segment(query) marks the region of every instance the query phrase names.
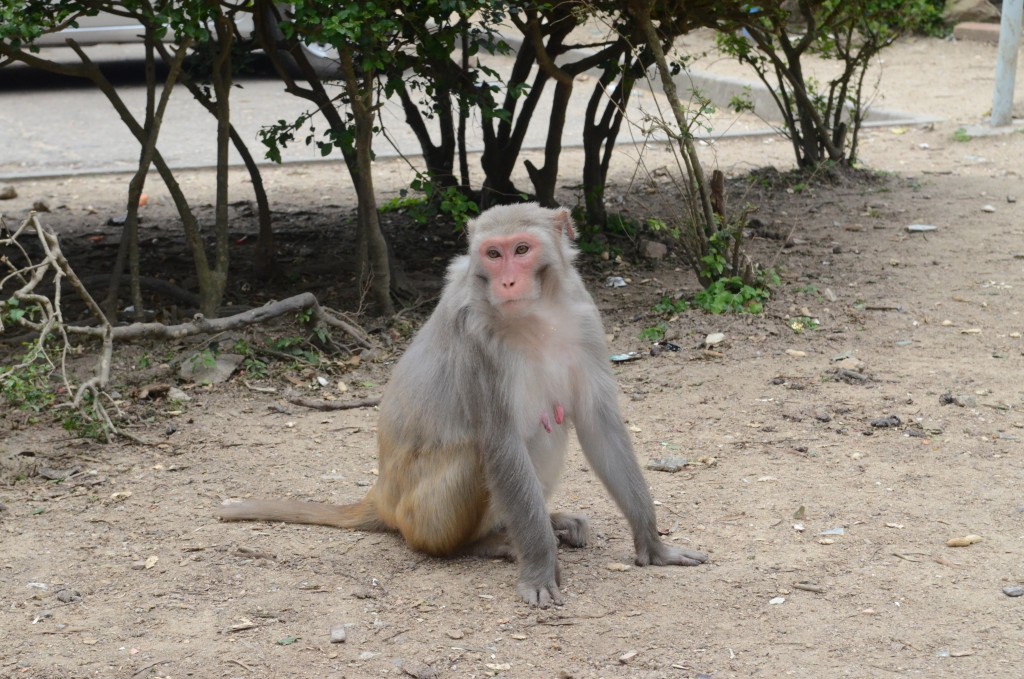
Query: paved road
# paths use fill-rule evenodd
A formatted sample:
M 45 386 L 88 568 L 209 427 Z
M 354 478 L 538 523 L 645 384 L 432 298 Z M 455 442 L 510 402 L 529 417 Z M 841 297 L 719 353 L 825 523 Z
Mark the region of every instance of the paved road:
M 0 69 L 0 178 L 134 170 L 140 147 L 103 95 L 89 83 L 41 72 L 17 64 Z M 171 98 L 158 146 L 173 168 L 212 166 L 215 161 L 215 125 L 213 117 L 200 106 L 184 88 L 178 87 Z M 305 102 L 284 92 L 267 63 L 261 63 L 258 72 L 239 81 L 240 86 L 231 92 L 232 120 L 259 158 L 263 152 L 257 134 L 260 128 L 279 119 L 293 120 L 308 108 Z M 141 117 L 146 103 L 141 46 L 102 46 L 89 49 L 133 112 Z M 287 161 L 316 160 L 318 155 L 301 143 L 283 153 Z M 42 57 L 71 61 L 75 55 L 65 48 L 43 49 Z M 404 133 L 403 126 L 394 125 L 395 132 Z M 415 141 L 410 137 L 401 143 Z
M 16 64 L 0 69 L 0 180 L 81 173 L 133 171 L 136 167 L 139 146 L 103 95 L 89 83 L 38 71 Z M 241 79 L 231 95 L 232 120 L 256 157 L 263 158 L 263 148 L 258 139 L 259 129 L 280 119 L 294 120 L 309 108 L 307 102 L 286 93 L 267 62 L 257 62 L 257 73 Z M 174 169 L 214 166 L 215 123 L 213 118 L 179 85 L 171 99 L 157 146 Z M 687 92 L 695 85 L 709 97 L 720 102 L 720 110 L 712 119 L 712 137 L 771 133 L 770 127 L 754 115 L 737 116 L 728 112 L 725 103 L 748 83 L 700 74 L 682 75 L 676 80 L 681 92 Z M 140 117 L 146 105 L 141 45 L 110 45 L 89 48 L 90 56 L 103 68 L 133 112 Z M 671 116 L 660 95 L 638 86 L 631 99 L 629 117 L 636 125 L 620 134 L 620 142 L 642 140 L 641 126 L 646 113 L 656 112 L 659 101 L 664 117 Z M 580 126 L 594 80 L 583 75 L 568 106 L 563 147 L 581 145 Z M 386 104 L 381 116 L 391 139 L 403 155 L 412 156 L 419 154 L 419 144 L 404 122 L 399 105 Z M 524 142 L 525 149 L 543 148 L 551 89 L 549 85 Z M 285 163 L 324 160 L 300 141 L 282 153 Z M 75 63 L 78 58 L 67 48 L 43 49 L 41 57 Z M 398 152 L 379 137 L 374 146 L 378 157 L 394 156 Z M 765 94 L 762 115 L 769 118 L 777 113 Z M 483 150 L 479 134 L 467 139 L 470 150 Z M 882 115 L 890 125 L 904 117 Z
M 0 69 L 0 179 L 64 175 L 78 173 L 132 171 L 135 167 L 140 148 L 103 95 L 89 83 L 33 70 L 17 64 Z M 255 74 L 241 79 L 231 98 L 232 120 L 258 158 L 264 154 L 257 135 L 260 128 L 281 119 L 294 120 L 309 108 L 306 102 L 285 92 L 265 60 Z M 161 152 L 173 168 L 211 167 L 214 163 L 215 120 L 193 100 L 186 89 L 178 87 L 171 99 L 158 143 Z M 103 68 L 133 112 L 140 117 L 144 110 L 145 94 L 141 45 L 109 45 L 89 48 L 90 56 Z M 593 81 L 583 75 L 569 106 L 563 145 L 569 147 L 581 145 L 580 126 Z M 405 124 L 399 105 L 389 104 L 382 109 L 383 123 L 395 145 L 404 155 L 418 155 L 418 142 Z M 523 148 L 543 148 L 549 104 L 540 103 Z M 660 96 L 638 87 L 631 102 L 631 118 L 639 124 L 645 111 L 652 112 Z M 282 153 L 285 162 L 322 160 L 318 153 L 300 142 Z M 760 120 L 738 125 L 733 115 L 720 126 L 730 134 L 767 131 Z M 78 59 L 68 48 L 53 48 L 42 51 L 42 57 L 75 63 Z M 380 158 L 397 154 L 385 139 L 375 141 L 375 151 Z M 471 135 L 467 142 L 470 150 L 482 151 L 480 135 Z M 634 129 L 635 138 L 643 135 Z M 552 93 L 548 86 L 545 99 Z

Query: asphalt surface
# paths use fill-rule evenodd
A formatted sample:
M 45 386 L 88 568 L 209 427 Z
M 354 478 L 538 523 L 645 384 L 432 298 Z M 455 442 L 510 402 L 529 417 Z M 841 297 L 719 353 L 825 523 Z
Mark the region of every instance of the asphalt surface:
M 140 146 L 102 93 L 89 82 L 55 75 L 15 64 L 0 69 L 0 180 L 80 174 L 130 172 L 136 168 Z M 286 92 L 266 59 L 255 63 L 255 72 L 239 79 L 230 99 L 232 121 L 256 158 L 263 159 L 265 150 L 258 137 L 260 129 L 279 120 L 294 121 L 310 109 L 309 103 Z M 174 170 L 215 166 L 215 120 L 179 85 L 170 99 L 158 143 L 160 152 Z M 701 74 L 682 74 L 676 84 L 684 94 L 695 87 L 719 104 L 719 112 L 711 119 L 712 132 L 696 136 L 719 137 L 775 133 L 764 120 L 778 115 L 769 97 L 755 93 L 760 116 L 731 114 L 725 103 L 751 83 Z M 91 58 L 100 65 L 132 112 L 141 119 L 145 106 L 143 47 L 139 45 L 106 45 L 87 48 Z M 380 111 L 387 138 L 377 137 L 374 150 L 378 157 L 419 155 L 420 146 L 405 122 L 400 105 L 388 102 Z M 661 94 L 638 86 L 630 99 L 628 119 L 633 123 L 620 133 L 620 140 L 643 140 L 649 115 L 672 118 Z M 568 107 L 562 142 L 564 148 L 581 146 L 581 124 L 593 84 L 593 76 L 581 75 Z M 543 149 L 552 88 L 549 84 L 524 141 L 524 149 Z M 338 162 L 339 155 L 326 158 L 303 142 L 303 134 L 281 154 L 284 162 Z M 69 48 L 49 48 L 41 51 L 42 58 L 75 63 L 78 59 Z M 922 121 L 876 111 L 872 113 L 879 125 Z M 467 146 L 472 151 L 482 151 L 482 141 L 472 121 Z M 511 70 L 511 60 L 506 64 L 497 61 L 498 70 Z M 232 151 L 232 164 L 241 164 L 241 159 Z M 317 131 L 326 129 L 321 120 Z

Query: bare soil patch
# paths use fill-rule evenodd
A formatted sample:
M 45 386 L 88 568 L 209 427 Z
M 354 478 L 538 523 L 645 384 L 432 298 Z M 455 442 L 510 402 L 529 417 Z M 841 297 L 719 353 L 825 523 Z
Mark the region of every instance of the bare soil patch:
M 321 373 L 338 399 L 378 396 L 406 339 L 399 331 L 380 360 L 313 371 L 277 363 L 266 378 L 243 374 L 216 388 L 190 388 L 186 404 L 136 399 L 132 387 L 171 375 L 163 365 L 203 343 L 128 347 L 118 355 L 118 389 L 139 433 L 160 446 L 99 445 L 7 408 L 0 424 L 1 677 L 325 677 L 413 676 L 732 677 L 1018 676 L 1024 663 L 1024 598 L 1008 598 L 1003 588 L 1024 585 L 1024 483 L 1021 290 L 1024 286 L 1022 134 L 954 142 L 954 130 L 982 115 L 991 89 L 967 82 L 956 96 L 958 114 L 928 128 L 869 130 L 863 160 L 891 175 L 804 180 L 749 169 L 790 164 L 788 142 L 778 138 L 731 140 L 704 149 L 734 178 L 729 199 L 760 206 L 752 244 L 757 260 L 774 266 L 783 280 L 761 316 L 714 316 L 691 310 L 667 321 L 677 351 L 651 356 L 638 334 L 661 320 L 650 309 L 663 296 L 697 291 L 697 283 L 679 261 L 643 262 L 626 249 L 622 265 L 586 257 L 583 266 L 611 336 L 611 352 L 641 351 L 646 357 L 614 368 L 640 462 L 674 455 L 691 462 L 681 473 L 646 472 L 668 540 L 707 551 L 712 563 L 696 568 L 608 568 L 633 560 L 628 528 L 575 448 L 552 509 L 589 513 L 594 530 L 593 546 L 560 554 L 567 605 L 534 611 L 518 602 L 513 564 L 469 559 L 442 561 L 415 554 L 396 537 L 316 527 L 218 523 L 212 513 L 223 498 L 249 496 L 353 502 L 375 479 L 375 413 L 368 409 L 325 414 L 288 404 L 281 394 L 296 381 L 310 390 Z M 313 290 L 327 305 L 352 308 L 351 282 L 338 275 L 350 246 L 351 194 L 334 166 L 288 166 L 267 173 L 286 262 L 302 276 L 259 288 L 240 275 L 230 299 L 251 304 L 298 289 Z M 91 261 L 117 237 L 105 220 L 120 213 L 127 177 L 105 176 L 20 183 L 6 214 L 16 216 L 44 196 L 73 260 Z M 918 60 L 882 90 L 893 108 L 932 114 L 946 102 L 898 97 L 938 69 L 953 81 L 964 73 L 955 60 L 994 55 L 994 48 L 915 40 L 897 45 L 887 60 Z M 428 238 L 397 217 L 389 224 L 414 279 L 428 295 L 458 239 Z M 637 217 L 677 210 L 666 185 L 635 180 L 631 149 L 623 149 L 612 194 Z M 175 247 L 158 247 L 178 233 L 170 206 L 154 188 L 144 228 L 159 272 L 186 268 Z M 243 202 L 237 206 L 239 270 L 244 271 L 245 236 L 256 229 Z M 402 185 L 404 169 L 394 164 L 382 169 L 386 197 Z M 186 188 L 201 195 L 210 178 L 199 172 L 186 175 Z M 974 534 L 983 541 L 963 548 L 946 547 L 947 540 Z M 626 289 L 602 286 L 609 274 L 628 278 Z M 907 233 L 911 223 L 937 225 L 931 234 Z M 713 331 L 727 338 L 708 351 L 702 342 Z M 330 629 L 346 628 L 347 642 L 330 644 Z M 75 473 L 60 483 L 44 478 L 53 471 Z M 414 328 L 428 307 L 407 314 Z M 895 427 L 872 424 L 895 416 Z

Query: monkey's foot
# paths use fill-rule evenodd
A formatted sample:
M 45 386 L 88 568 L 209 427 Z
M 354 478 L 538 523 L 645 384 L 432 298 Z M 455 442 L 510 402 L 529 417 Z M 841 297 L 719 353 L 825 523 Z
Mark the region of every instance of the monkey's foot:
M 461 554 L 468 556 L 472 556 L 490 559 L 502 559 L 510 561 L 516 561 L 515 553 L 508 541 L 503 531 L 496 531 L 472 543 L 461 550 Z
M 587 546 L 589 537 L 589 519 L 584 515 L 555 512 L 550 515 L 552 527 L 560 543 L 569 547 L 580 548 Z
M 702 552 L 681 548 L 671 547 L 659 542 L 652 546 L 648 554 L 637 553 L 636 564 L 642 566 L 649 565 L 665 565 L 696 566 L 708 562 L 708 556 Z
M 535 585 L 530 583 L 520 582 L 516 586 L 517 591 L 526 603 L 531 607 L 548 608 L 553 604 L 559 606 L 564 605 L 564 598 L 559 589 L 554 583 L 539 585 Z

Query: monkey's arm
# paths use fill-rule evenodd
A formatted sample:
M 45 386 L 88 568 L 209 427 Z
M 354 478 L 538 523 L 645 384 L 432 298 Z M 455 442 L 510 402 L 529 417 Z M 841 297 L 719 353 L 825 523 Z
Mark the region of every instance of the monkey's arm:
M 658 535 L 654 504 L 634 452 L 617 404 L 617 388 L 611 376 L 603 366 L 595 366 L 588 373 L 588 380 L 583 389 L 575 418 L 577 434 L 586 458 L 629 522 L 633 533 L 637 565 L 676 565 L 693 566 L 706 562 L 707 556 L 700 552 L 672 547 L 664 544 Z
M 517 591 L 528 604 L 544 608 L 553 603 L 559 605 L 565 602 L 559 589 L 557 560 L 557 540 L 547 508 L 542 486 L 532 463 L 516 417 L 504 403 L 503 394 L 493 394 L 493 385 L 503 385 L 506 389 L 510 383 L 499 378 L 485 379 L 481 382 L 492 386 L 488 406 L 477 409 L 480 453 L 486 481 L 493 502 L 520 565 L 520 572 Z

